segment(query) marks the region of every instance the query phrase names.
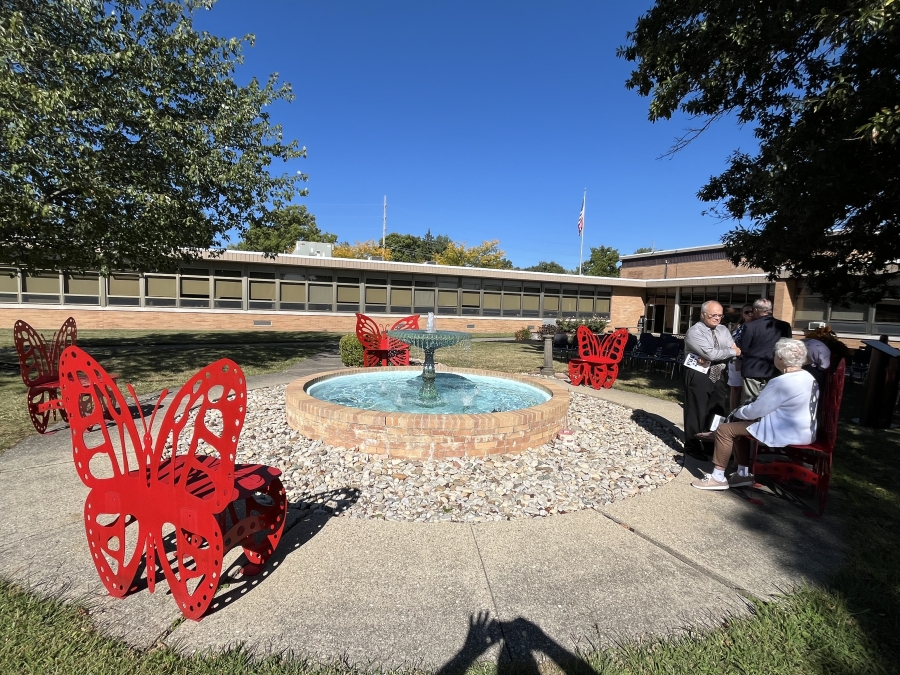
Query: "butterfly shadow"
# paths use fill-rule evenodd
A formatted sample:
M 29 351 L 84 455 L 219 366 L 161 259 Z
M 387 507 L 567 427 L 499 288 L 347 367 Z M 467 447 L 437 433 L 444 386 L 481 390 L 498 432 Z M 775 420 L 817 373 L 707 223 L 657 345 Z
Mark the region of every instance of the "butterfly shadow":
M 259 574 L 252 576 L 244 576 L 240 569 L 249 562 L 238 546 L 223 561 L 223 572 L 218 592 L 204 616 L 209 616 L 227 607 L 266 581 L 292 552 L 298 550 L 322 530 L 330 519 L 339 515 L 355 504 L 360 496 L 359 490 L 347 488 L 333 490 L 322 493 L 305 495 L 288 505 L 287 522 L 280 543 Z

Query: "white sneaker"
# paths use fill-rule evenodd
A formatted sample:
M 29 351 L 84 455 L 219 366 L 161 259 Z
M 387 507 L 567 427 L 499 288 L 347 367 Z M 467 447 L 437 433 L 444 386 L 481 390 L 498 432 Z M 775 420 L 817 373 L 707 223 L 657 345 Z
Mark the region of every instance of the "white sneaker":
M 719 481 L 714 478 L 712 474 L 705 474 L 703 478 L 691 482 L 691 486 L 703 490 L 713 490 L 717 491 L 728 490 L 730 486 L 728 481 Z

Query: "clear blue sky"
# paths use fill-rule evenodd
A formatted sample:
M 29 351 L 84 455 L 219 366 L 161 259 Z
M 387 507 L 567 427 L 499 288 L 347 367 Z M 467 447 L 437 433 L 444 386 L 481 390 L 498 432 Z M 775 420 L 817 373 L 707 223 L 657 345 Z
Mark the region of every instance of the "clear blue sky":
M 195 27 L 227 38 L 254 33 L 256 47 L 245 47 L 245 63 L 236 74 L 242 84 L 254 76 L 264 81 L 274 71 L 293 86 L 297 100 L 270 108 L 272 119 L 308 150 L 308 158 L 292 163 L 286 170 L 308 173 L 309 197 L 296 199 L 314 213 L 321 228 L 351 242 L 381 237 L 383 195 L 388 197 L 388 231 L 422 235 L 428 230 L 472 245 L 498 238 L 509 259 L 522 268 L 549 259 L 573 269 L 578 263 L 579 243 L 576 225 L 584 187 L 587 191 L 585 259 L 590 246 L 609 245 L 628 255 L 641 246 L 672 248 L 716 243 L 731 224 L 700 214 L 705 206 L 695 195 L 710 176 L 721 172 L 731 151 L 756 147 L 751 132 L 729 121 L 721 122 L 671 159 L 658 159 L 692 122 L 684 118 L 653 124 L 647 120 L 648 101 L 623 86 L 632 66 L 614 54 L 650 2 L 425 1 L 220 0 L 211 11 L 198 14 Z

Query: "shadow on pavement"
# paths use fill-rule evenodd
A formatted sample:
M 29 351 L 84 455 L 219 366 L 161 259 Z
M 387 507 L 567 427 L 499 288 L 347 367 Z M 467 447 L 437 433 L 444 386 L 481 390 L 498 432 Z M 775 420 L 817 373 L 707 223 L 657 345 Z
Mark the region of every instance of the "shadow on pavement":
M 465 642 L 456 655 L 437 671 L 437 675 L 462 675 L 494 644 L 500 645 L 500 652 L 497 663 L 497 675 L 539 675 L 543 672 L 538 655 L 550 660 L 564 673 L 571 675 L 596 673 L 585 660 L 553 640 L 538 626 L 529 620 L 519 617 L 510 621 L 499 621 L 491 618 L 487 611 L 469 617 L 469 628 Z

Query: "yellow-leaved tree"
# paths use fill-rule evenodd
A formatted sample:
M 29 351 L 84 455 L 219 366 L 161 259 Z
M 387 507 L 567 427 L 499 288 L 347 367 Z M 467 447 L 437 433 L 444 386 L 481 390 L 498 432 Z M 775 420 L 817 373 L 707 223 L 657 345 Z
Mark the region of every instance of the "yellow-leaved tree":
M 435 260 L 438 264 L 456 266 L 467 266 L 483 268 L 506 269 L 511 269 L 513 266 L 511 262 L 505 258 L 505 252 L 499 249 L 499 240 L 484 241 L 481 245 L 469 247 L 463 242 L 450 242 L 442 253 L 436 255 Z
M 390 249 L 382 248 L 379 243 L 374 240 L 369 240 L 364 242 L 357 241 L 353 246 L 347 242 L 342 242 L 335 245 L 333 251 L 333 257 L 338 258 L 369 259 L 381 258 L 383 260 L 391 260 Z

